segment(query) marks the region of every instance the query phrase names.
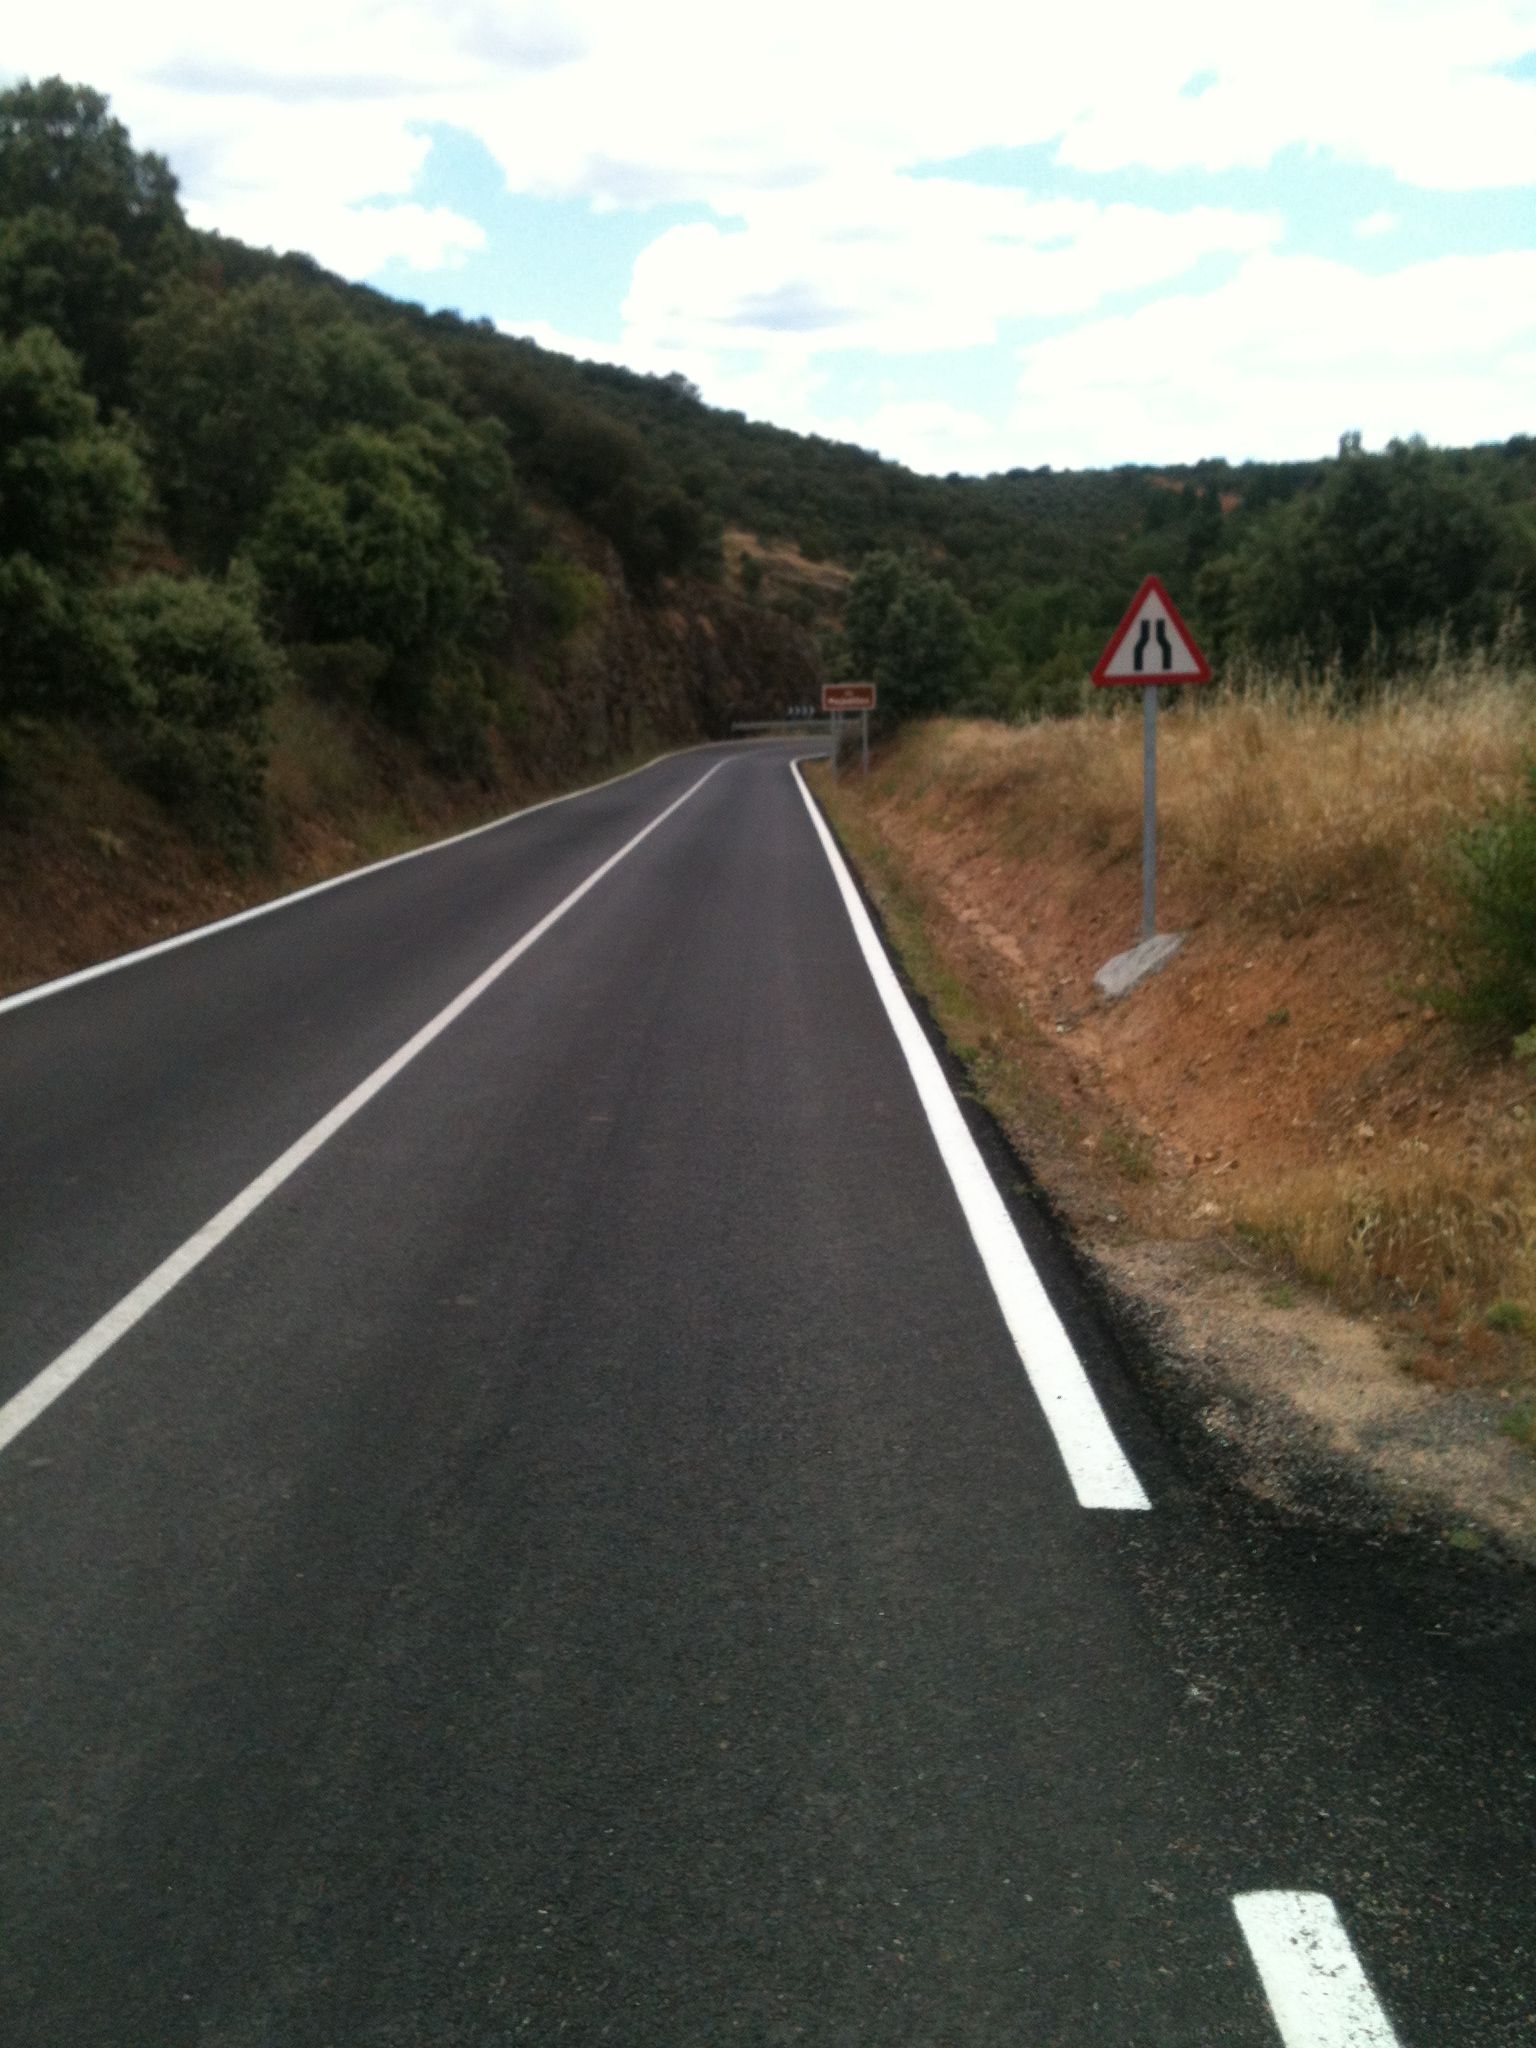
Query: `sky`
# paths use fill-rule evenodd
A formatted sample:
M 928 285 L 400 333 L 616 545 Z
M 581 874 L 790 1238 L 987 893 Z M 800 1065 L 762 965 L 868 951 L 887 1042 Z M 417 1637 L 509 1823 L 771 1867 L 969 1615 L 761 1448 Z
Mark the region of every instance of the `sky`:
M 284 0 L 230 10 L 184 0 L 55 0 L 8 21 L 0 79 L 60 74 L 106 92 L 139 145 L 168 155 L 192 221 L 267 247 L 302 250 L 345 276 L 572 354 L 690 378 L 711 404 L 862 446 L 934 473 L 1327 455 L 1346 431 L 1459 445 L 1536 430 L 1536 0 L 1159 0 L 949 0 L 910 10 L 859 0 L 781 0 L 751 9 L 701 0 Z

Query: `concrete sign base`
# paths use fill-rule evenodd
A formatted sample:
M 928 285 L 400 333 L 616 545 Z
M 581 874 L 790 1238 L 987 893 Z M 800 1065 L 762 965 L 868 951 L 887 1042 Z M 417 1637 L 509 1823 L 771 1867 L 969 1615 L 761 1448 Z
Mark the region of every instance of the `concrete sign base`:
M 1180 949 L 1184 942 L 1184 934 L 1162 934 L 1142 941 L 1138 945 L 1108 961 L 1094 976 L 1094 986 L 1106 999 L 1115 1000 L 1127 994 L 1142 981 L 1162 968 Z

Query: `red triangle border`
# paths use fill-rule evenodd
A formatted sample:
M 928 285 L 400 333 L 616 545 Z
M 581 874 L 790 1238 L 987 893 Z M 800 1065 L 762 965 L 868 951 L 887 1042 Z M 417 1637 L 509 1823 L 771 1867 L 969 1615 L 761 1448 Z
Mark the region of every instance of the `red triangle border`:
M 1091 679 L 1094 687 L 1142 687 L 1150 683 L 1163 688 L 1210 682 L 1214 673 L 1159 576 L 1154 573 L 1144 578 L 1093 671 Z M 1196 676 L 1163 679 L 1155 675 L 1108 677 L 1106 670 L 1129 633 L 1149 593 L 1155 593 L 1165 608 L 1170 621 L 1180 634 L 1198 664 L 1199 672 Z

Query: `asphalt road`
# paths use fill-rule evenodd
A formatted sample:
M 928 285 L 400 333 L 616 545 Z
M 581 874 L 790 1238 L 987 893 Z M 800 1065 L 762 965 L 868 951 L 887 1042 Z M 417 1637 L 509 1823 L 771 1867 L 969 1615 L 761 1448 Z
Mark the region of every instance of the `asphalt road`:
M 0 1462 L 5 1704 L 0 1745 L 0 2039 L 10 2048 L 416 2048 L 550 2041 L 672 2048 L 727 2042 L 893 2048 L 1488 2048 L 1536 2041 L 1536 1655 L 1525 1596 L 1270 1524 L 1207 1492 L 1170 1447 L 1104 1317 L 973 1107 L 963 1110 L 1149 1509 L 1086 1508 L 1030 1379 L 785 750 L 701 751 L 0 1014 L 0 1400 L 20 1399 Z

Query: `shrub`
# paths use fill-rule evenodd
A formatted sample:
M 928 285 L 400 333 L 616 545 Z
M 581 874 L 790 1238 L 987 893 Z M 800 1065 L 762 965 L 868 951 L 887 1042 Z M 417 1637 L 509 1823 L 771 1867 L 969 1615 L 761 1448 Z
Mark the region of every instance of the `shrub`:
M 263 833 L 266 714 L 280 674 L 278 659 L 261 634 L 250 587 L 236 578 L 225 584 L 151 574 L 120 587 L 108 599 L 108 615 L 127 648 L 140 693 L 141 715 L 122 745 L 129 771 L 152 795 L 235 858 L 246 857 L 258 847 Z
M 1532 1321 L 1530 1313 L 1523 1305 L 1513 1301 L 1501 1300 L 1490 1307 L 1485 1317 L 1486 1325 L 1494 1331 L 1505 1334 L 1524 1335 L 1531 1331 Z
M 0 721 L 20 715 L 66 716 L 79 715 L 109 723 L 137 718 L 147 707 L 123 636 L 101 607 L 92 588 L 36 561 L 28 553 L 0 557 L 0 642 L 5 654 L 0 666 Z
M 468 664 L 451 673 L 434 677 L 426 695 L 420 723 L 428 754 L 433 766 L 446 775 L 478 781 L 487 788 L 493 784 L 495 767 L 488 732 L 497 712 L 479 671 Z
M 343 642 L 297 643 L 285 650 L 290 669 L 302 686 L 318 697 L 364 705 L 372 699 L 388 667 L 388 654 L 367 641 L 352 640 Z
M 1462 921 L 1450 945 L 1457 984 L 1442 997 L 1446 1007 L 1470 1024 L 1513 1038 L 1536 1026 L 1536 762 L 1528 762 L 1524 794 L 1455 837 L 1452 880 L 1461 903 Z
M 606 587 L 599 577 L 566 556 L 547 551 L 531 565 L 528 574 L 535 589 L 541 618 L 557 639 L 564 640 L 574 635 L 587 620 L 600 612 L 606 599 Z

